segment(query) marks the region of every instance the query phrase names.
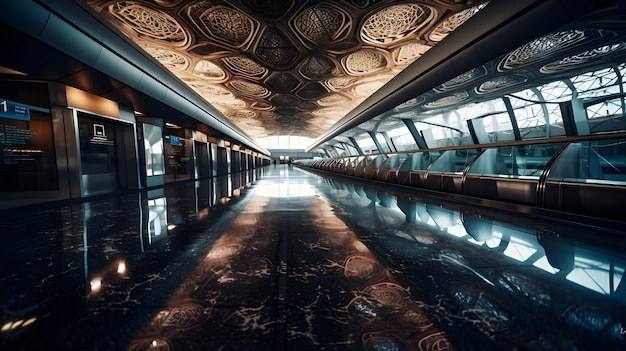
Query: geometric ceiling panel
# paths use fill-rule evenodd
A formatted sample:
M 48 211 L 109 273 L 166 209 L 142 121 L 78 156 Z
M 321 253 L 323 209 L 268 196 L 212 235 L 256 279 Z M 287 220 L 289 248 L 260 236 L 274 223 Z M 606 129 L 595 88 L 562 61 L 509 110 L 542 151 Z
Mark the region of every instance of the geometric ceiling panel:
M 559 51 L 565 51 L 569 49 L 575 48 L 602 37 L 614 36 L 614 33 L 598 29 L 577 29 L 573 30 L 552 33 L 532 41 L 516 49 L 508 54 L 503 58 L 498 66 L 498 70 L 501 72 L 517 69 L 542 61 Z
M 145 47 L 144 50 L 154 58 L 162 64 L 167 67 L 176 70 L 182 70 L 186 69 L 189 64 L 188 59 L 175 51 L 151 47 Z
M 479 94 L 486 94 L 495 92 L 521 84 L 529 80 L 525 77 L 521 76 L 501 76 L 486 81 L 479 85 L 475 90 Z
M 227 85 L 239 94 L 252 96 L 261 98 L 269 96 L 271 93 L 268 89 L 258 84 L 242 80 L 230 80 Z
M 303 99 L 319 99 L 328 92 L 324 87 L 324 86 L 316 82 L 311 82 L 299 89 L 296 93 L 297 96 Z
M 297 108 L 302 111 L 311 111 L 316 110 L 319 106 L 313 102 L 309 101 L 305 101 L 297 105 Z
M 128 27 L 140 35 L 146 36 L 154 39 L 168 41 L 174 43 L 180 43 L 186 41 L 186 35 L 181 25 L 172 17 L 163 12 L 148 7 L 136 2 L 126 1 L 122 1 L 109 5 L 109 13 L 118 19 Z
M 231 115 L 235 118 L 254 118 L 257 114 L 256 112 L 248 110 L 240 110 Z
M 397 112 L 410 109 L 424 101 L 424 98 L 412 98 L 394 108 L 394 111 Z
M 294 91 L 302 82 L 297 78 L 290 72 L 278 72 L 273 74 L 265 81 L 265 85 L 272 90 L 276 92 L 282 93 L 286 93 Z
M 266 19 L 277 19 L 283 16 L 293 6 L 294 0 L 240 0 L 251 11 L 249 12 Z
M 186 79 L 182 81 L 184 81 L 193 89 L 201 95 L 206 97 L 210 97 L 213 101 L 226 100 L 230 100 L 235 98 L 234 94 L 230 91 L 220 85 L 212 84 L 208 84 L 202 80 L 190 80 Z
M 326 84 L 331 90 L 336 91 L 342 91 L 358 82 L 358 78 L 350 76 L 337 76 L 335 77 L 330 79 L 326 81 Z
M 194 67 L 192 71 L 192 74 L 198 77 L 206 79 L 210 81 L 220 82 L 224 81 L 227 76 L 223 69 L 211 62 L 207 60 L 199 60 Z
M 379 81 L 371 81 L 373 82 L 369 82 L 361 84 L 356 85 L 353 90 L 355 95 L 361 97 L 367 97 L 371 95 L 383 86 L 383 83 Z
M 350 104 L 352 99 L 349 96 L 341 94 L 335 93 L 337 94 L 330 94 L 318 100 L 317 103 L 321 106 L 329 106 L 342 104 L 343 105 Z
M 396 65 L 407 65 L 411 63 L 421 56 L 432 47 L 415 41 L 403 45 L 393 50 L 392 54 L 393 60 Z
M 256 109 L 254 110 L 259 110 L 268 111 L 274 109 L 274 105 L 266 101 L 262 100 L 259 100 L 252 103 L 251 103 L 250 107 Z
M 430 50 L 439 38 L 454 30 L 486 4 L 486 0 L 347 0 L 343 1 L 321 0 L 299 1 L 291 0 L 82 0 L 89 5 L 107 21 L 139 46 L 219 111 L 253 138 L 275 135 L 300 135 L 315 139 L 397 74 Z M 447 95 L 454 94 L 453 85 L 458 83 L 460 88 L 474 89 L 487 79 L 476 76 L 469 80 L 448 82 L 440 87 Z M 584 60 L 582 52 L 593 48 L 582 48 L 568 56 L 579 54 L 578 60 Z M 549 70 L 555 69 L 548 62 L 541 62 Z M 562 62 L 557 65 L 565 69 L 569 63 Z
M 403 39 L 425 26 L 434 19 L 435 13 L 431 7 L 424 5 L 413 3 L 405 3 L 407 4 L 394 5 L 384 8 L 370 15 L 363 24 L 360 30 L 360 38 L 366 43 L 376 45 L 388 45 Z
M 251 45 L 253 37 L 259 26 L 259 22 L 242 12 L 231 8 L 219 5 L 212 5 L 206 2 L 200 2 L 187 8 L 187 14 L 189 18 L 199 31 L 206 37 L 228 46 L 245 50 Z
M 298 110 L 292 107 L 278 107 L 276 110 L 277 113 L 282 116 L 286 116 L 284 115 L 290 116 L 295 114 L 299 112 Z
M 424 104 L 424 107 L 431 109 L 436 108 L 444 107 L 446 106 L 458 104 L 468 99 L 469 95 L 467 92 L 461 91 L 445 97 L 440 98 L 434 101 Z
M 369 49 L 362 49 L 344 57 L 341 62 L 346 72 L 351 75 L 363 75 L 372 73 L 378 71 L 387 67 L 387 59 L 381 50 Z
M 294 63 L 299 55 L 299 51 L 298 50 L 285 34 L 275 27 L 269 27 L 262 35 L 256 47 L 255 51 L 256 55 L 267 63 L 272 66 L 281 67 L 288 66 Z
M 296 97 L 292 95 L 277 95 L 271 99 L 271 102 L 277 105 L 288 106 L 293 106 L 297 105 L 302 101 Z
M 320 55 L 311 55 L 304 59 L 304 61 L 299 68 L 298 71 L 304 78 L 311 80 L 320 80 L 321 78 L 328 77 L 336 66 L 333 60 L 332 60 L 326 56 Z
M 477 79 L 487 75 L 487 70 L 483 66 L 479 66 L 481 67 L 474 68 L 438 86 L 433 89 L 434 91 L 439 93 L 452 90 L 467 84 Z
M 248 58 L 244 56 L 239 56 L 237 57 L 230 57 L 222 59 L 223 64 L 228 67 L 231 72 L 235 75 L 246 77 L 253 79 L 262 79 L 268 74 L 269 70 L 263 66 Z
M 350 111 L 350 108 L 346 107 L 324 107 L 320 109 L 317 109 L 319 110 L 313 112 L 314 115 L 323 117 L 336 116 L 340 116 Z
M 448 34 L 452 32 L 462 24 L 477 13 L 479 11 L 485 7 L 489 3 L 484 3 L 461 11 L 449 17 L 436 26 L 432 32 L 428 35 L 431 41 L 438 42 L 444 39 Z
M 240 99 L 223 99 L 225 100 L 211 101 L 214 104 L 220 105 L 224 107 L 228 108 L 234 111 L 236 111 L 247 106 L 246 102 Z
M 626 48 L 626 44 L 622 42 L 617 44 L 607 45 L 578 53 L 574 55 L 568 56 L 556 61 L 548 63 L 541 67 L 539 71 L 544 74 L 552 74 L 576 68 L 579 68 L 591 63 L 596 64 L 598 60 L 609 58 L 615 55 L 624 55 Z
M 318 4 L 306 9 L 294 18 L 293 25 L 294 30 L 304 40 L 303 43 L 309 43 L 313 45 L 319 45 L 335 41 L 347 35 L 351 27 L 350 15 L 340 8 L 329 3 Z

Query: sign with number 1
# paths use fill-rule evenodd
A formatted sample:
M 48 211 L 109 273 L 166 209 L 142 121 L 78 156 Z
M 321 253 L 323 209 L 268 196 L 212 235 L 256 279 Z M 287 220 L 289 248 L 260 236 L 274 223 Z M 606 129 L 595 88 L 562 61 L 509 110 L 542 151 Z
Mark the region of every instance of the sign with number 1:
M 30 119 L 30 110 L 28 106 L 24 104 L 21 104 L 0 98 L 0 117 L 14 119 L 29 121 Z

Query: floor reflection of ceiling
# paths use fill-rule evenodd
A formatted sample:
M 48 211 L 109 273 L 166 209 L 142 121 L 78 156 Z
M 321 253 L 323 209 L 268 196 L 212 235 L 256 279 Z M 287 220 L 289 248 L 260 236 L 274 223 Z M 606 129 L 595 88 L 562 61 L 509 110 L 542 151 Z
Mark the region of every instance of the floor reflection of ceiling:
M 316 138 L 352 109 L 484 6 L 485 1 L 423 0 L 407 2 L 364 0 L 337 1 L 255 0 L 214 1 L 156 0 L 119 1 L 103 0 L 87 0 L 88 4 L 253 138 L 275 135 L 298 135 Z

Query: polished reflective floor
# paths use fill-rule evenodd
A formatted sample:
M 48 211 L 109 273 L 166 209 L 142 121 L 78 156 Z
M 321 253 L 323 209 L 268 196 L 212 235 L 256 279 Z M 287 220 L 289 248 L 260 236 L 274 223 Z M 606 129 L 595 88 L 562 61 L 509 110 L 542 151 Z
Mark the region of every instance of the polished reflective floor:
M 169 186 L 149 192 L 104 198 L 88 202 L 29 207 L 1 212 L 0 349 L 5 350 L 613 350 L 626 349 L 626 285 L 623 281 L 626 265 L 626 233 L 560 221 L 551 221 L 532 214 L 522 214 L 459 203 L 426 194 L 395 193 L 321 176 L 285 164 L 220 178 Z

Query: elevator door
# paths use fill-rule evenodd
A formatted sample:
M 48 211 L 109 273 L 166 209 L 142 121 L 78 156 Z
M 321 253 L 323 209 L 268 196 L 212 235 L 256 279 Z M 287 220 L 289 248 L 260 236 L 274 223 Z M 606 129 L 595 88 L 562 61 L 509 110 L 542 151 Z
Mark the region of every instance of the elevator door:
M 78 117 L 81 169 L 81 190 L 83 196 L 114 192 L 120 189 L 136 188 L 138 186 L 137 161 L 135 149 L 133 129 L 132 125 L 124 123 L 117 123 L 80 112 Z

